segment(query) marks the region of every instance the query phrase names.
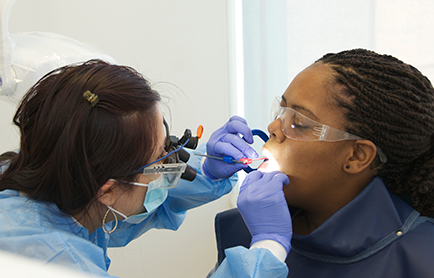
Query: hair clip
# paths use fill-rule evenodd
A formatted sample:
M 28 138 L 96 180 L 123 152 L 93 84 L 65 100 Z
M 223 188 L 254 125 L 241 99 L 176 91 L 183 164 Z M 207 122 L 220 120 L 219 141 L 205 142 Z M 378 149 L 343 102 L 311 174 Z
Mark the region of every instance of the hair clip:
M 98 95 L 94 95 L 96 94 L 91 93 L 91 91 L 87 90 L 83 95 L 84 99 L 88 101 L 92 106 L 93 107 L 97 106 L 96 105 L 99 101 Z

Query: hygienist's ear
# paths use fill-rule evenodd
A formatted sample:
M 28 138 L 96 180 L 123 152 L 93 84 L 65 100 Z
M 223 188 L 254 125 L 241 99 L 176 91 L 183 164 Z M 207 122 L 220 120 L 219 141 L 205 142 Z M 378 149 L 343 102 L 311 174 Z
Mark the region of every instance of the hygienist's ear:
M 115 202 L 116 196 L 115 192 L 116 184 L 115 180 L 109 179 L 104 185 L 100 187 L 96 195 L 97 200 L 101 203 L 107 206 L 112 206 Z
M 369 167 L 376 156 L 376 148 L 375 144 L 371 141 L 367 140 L 358 140 L 353 143 L 353 149 L 347 160 L 345 165 L 343 165 L 343 170 L 348 173 L 353 174 L 359 173 Z

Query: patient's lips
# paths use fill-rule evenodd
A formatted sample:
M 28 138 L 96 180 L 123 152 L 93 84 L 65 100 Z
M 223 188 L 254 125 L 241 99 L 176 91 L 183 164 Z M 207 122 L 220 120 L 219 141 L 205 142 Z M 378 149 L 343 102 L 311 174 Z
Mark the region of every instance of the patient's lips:
M 278 171 L 280 170 L 279 166 L 275 160 L 274 159 L 272 154 L 265 148 L 264 147 L 262 151 L 264 156 L 268 157 L 268 160 L 264 161 L 257 169 L 265 172 Z
M 269 163 L 269 161 L 267 160 L 263 162 L 258 168 L 258 170 L 262 170 L 266 171 L 268 167 Z

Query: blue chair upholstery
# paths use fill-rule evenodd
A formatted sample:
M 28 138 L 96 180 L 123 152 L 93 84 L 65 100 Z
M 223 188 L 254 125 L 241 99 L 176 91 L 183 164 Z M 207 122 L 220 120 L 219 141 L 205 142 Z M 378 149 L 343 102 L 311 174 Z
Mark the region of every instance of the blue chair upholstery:
M 251 235 L 239 212 L 237 208 L 235 208 L 217 214 L 215 218 L 215 228 L 216 238 L 218 253 L 218 264 L 219 266 L 225 257 L 224 249 L 233 247 L 241 245 L 249 249 L 251 239 Z
M 220 265 L 224 259 L 225 255 L 224 251 L 225 249 L 237 246 L 243 246 L 249 249 L 251 240 L 251 235 L 238 209 L 232 209 L 218 213 L 215 218 L 215 228 L 216 240 L 218 252 L 218 265 Z M 285 262 L 288 266 L 288 257 Z

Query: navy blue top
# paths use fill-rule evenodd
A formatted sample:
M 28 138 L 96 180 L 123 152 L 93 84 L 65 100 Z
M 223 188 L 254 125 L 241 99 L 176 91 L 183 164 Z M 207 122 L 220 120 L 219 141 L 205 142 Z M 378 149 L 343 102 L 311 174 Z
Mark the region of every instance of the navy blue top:
M 317 277 L 325 278 L 330 277 L 372 278 L 377 277 L 434 277 L 434 219 L 427 217 L 423 217 L 408 204 L 388 190 L 380 177 L 375 177 L 358 196 L 334 214 L 309 235 L 305 236 L 294 234 L 292 241 L 292 248 L 286 261 L 289 268 L 289 277 L 293 278 L 298 277 L 308 278 Z M 247 228 L 243 225 L 237 224 L 237 238 L 232 231 L 230 236 L 223 231 L 230 225 L 221 215 L 216 218 L 216 225 L 217 241 L 219 249 L 219 260 L 224 256 L 220 253 L 227 245 L 237 244 L 233 241 L 242 241 L 245 245 L 250 239 Z M 231 219 L 239 222 L 241 217 L 232 215 Z

